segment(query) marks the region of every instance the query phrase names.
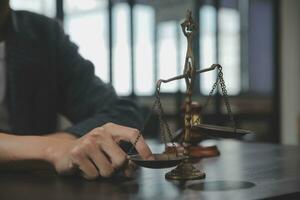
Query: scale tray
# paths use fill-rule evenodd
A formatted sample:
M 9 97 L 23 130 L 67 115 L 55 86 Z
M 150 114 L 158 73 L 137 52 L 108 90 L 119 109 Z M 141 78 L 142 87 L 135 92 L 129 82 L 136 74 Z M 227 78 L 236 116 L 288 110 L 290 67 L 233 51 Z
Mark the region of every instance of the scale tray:
M 145 160 L 140 157 L 140 155 L 131 155 L 129 156 L 129 160 L 133 161 L 136 164 L 143 167 L 157 169 L 174 167 L 181 163 L 185 158 L 185 156 L 181 156 L 174 154 L 153 154 L 154 158 L 154 159 Z
M 200 124 L 192 126 L 192 131 L 196 131 L 195 132 L 199 131 L 199 133 L 204 135 L 208 137 L 219 138 L 235 138 L 237 139 L 242 137 L 247 134 L 253 134 L 255 133 L 249 130 L 239 129 L 235 129 L 231 127 L 220 126 L 205 124 Z

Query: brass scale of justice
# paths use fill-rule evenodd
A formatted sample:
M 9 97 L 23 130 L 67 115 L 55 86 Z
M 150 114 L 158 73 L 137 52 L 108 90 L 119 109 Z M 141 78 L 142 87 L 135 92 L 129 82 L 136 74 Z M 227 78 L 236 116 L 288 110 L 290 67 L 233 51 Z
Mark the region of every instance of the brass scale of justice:
M 160 130 L 164 140 L 165 148 L 167 148 L 166 131 L 172 142 L 172 146 L 175 150 L 175 152 L 171 153 L 166 152 L 158 154 L 153 154 L 154 159 L 144 160 L 138 155 L 133 155 L 129 156 L 129 159 L 140 166 L 148 168 L 162 168 L 177 167 L 165 175 L 165 179 L 178 180 L 192 180 L 205 178 L 205 173 L 194 167 L 192 161 L 190 149 L 191 145 L 192 132 L 197 132 L 197 134 L 204 135 L 207 137 L 218 138 L 239 138 L 252 132 L 248 130 L 237 129 L 228 99 L 227 91 L 223 77 L 222 68 L 220 64 L 214 64 L 208 68 L 200 70 L 196 70 L 194 56 L 192 48 L 193 40 L 194 35 L 198 28 L 191 15 L 191 11 L 187 10 L 187 15 L 185 20 L 181 25 L 183 33 L 187 39 L 187 50 L 183 74 L 166 80 L 158 80 L 156 86 L 156 99 L 152 107 L 151 112 L 145 122 L 146 125 L 150 117 L 157 107 L 160 124 Z M 201 124 L 200 119 L 194 120 L 192 114 L 192 94 L 195 76 L 202 73 L 215 70 L 216 68 L 218 71 L 217 79 L 212 88 L 207 100 L 203 106 L 206 107 L 216 88 L 220 85 L 226 107 L 232 126 L 230 127 Z M 185 107 L 184 124 L 184 135 L 182 145 L 184 149 L 182 156 L 177 151 L 169 126 L 164 117 L 164 111 L 160 99 L 160 92 L 161 84 L 170 82 L 181 79 L 185 79 L 186 87 Z M 133 145 L 133 149 L 142 134 L 140 134 L 136 139 Z

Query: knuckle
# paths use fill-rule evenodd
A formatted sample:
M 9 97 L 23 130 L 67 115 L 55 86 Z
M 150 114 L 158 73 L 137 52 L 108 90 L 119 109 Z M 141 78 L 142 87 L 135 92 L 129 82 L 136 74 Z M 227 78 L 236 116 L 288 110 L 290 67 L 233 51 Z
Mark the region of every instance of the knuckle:
M 104 127 L 102 126 L 103 127 L 98 127 L 95 129 L 97 133 L 100 133 L 104 131 Z
M 137 129 L 132 129 L 131 133 L 132 137 L 137 137 L 140 133 L 141 132 Z
M 81 159 L 82 155 L 82 151 L 80 147 L 76 147 L 72 149 L 70 153 L 71 157 L 75 160 L 77 160 Z
M 102 126 L 104 129 L 108 129 L 114 126 L 115 124 L 111 122 L 109 122 L 107 123 Z
M 82 142 L 82 145 L 86 148 L 92 148 L 94 145 L 94 143 L 92 139 L 89 138 L 85 140 Z
M 94 129 L 90 132 L 90 134 L 88 135 L 95 137 L 99 136 L 99 134 L 101 134 L 104 130 L 104 128 L 102 127 L 98 127 Z
M 96 139 L 99 135 L 100 134 L 96 131 L 94 130 L 90 132 L 87 136 L 87 138 Z
M 86 136 L 86 140 L 90 141 L 94 145 L 100 141 L 104 140 L 107 136 L 107 134 L 105 134 L 105 130 L 101 127 L 99 127 L 95 129 L 89 133 L 90 134 Z

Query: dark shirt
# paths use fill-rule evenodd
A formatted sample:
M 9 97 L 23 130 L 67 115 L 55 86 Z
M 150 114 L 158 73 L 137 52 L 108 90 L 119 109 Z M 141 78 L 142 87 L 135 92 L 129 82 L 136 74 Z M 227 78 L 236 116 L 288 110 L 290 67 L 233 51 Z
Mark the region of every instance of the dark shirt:
M 79 55 L 77 46 L 71 42 L 57 21 L 40 15 L 25 11 L 13 11 L 7 24 L 6 45 L 7 87 L 7 101 L 9 113 L 9 119 L 12 132 L 18 134 L 46 134 L 56 131 L 57 123 L 57 117 L 59 113 L 67 117 L 74 125 L 65 131 L 81 136 L 93 129 L 106 123 L 110 122 L 131 127 L 140 128 L 141 123 L 141 119 L 139 111 L 136 105 L 130 101 L 119 98 L 116 94 L 112 86 L 101 81 L 94 73 L 94 67 L 92 63 Z

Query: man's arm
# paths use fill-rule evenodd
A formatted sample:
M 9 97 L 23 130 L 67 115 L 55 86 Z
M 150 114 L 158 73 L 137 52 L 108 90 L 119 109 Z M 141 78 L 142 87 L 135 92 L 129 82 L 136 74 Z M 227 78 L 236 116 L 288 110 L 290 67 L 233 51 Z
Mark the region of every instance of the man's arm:
M 8 134 L 4 133 L 0 133 L 0 163 L 12 163 L 16 161 L 37 160 L 47 160 L 46 151 L 48 145 L 52 141 L 47 139 L 46 137 L 38 136 L 21 136 Z
M 47 137 L 54 138 L 68 139 L 73 140 L 77 139 L 77 137 L 73 134 L 66 132 L 57 132 L 55 133 L 54 133 L 46 135 Z
M 19 136 L 0 133 L 0 169 L 6 166 L 13 166 L 14 164 L 28 161 L 32 161 L 48 163 L 51 166 L 60 174 L 71 174 L 79 170 L 86 179 L 94 179 L 100 176 L 104 177 L 108 177 L 118 170 L 123 170 L 125 175 L 129 175 L 131 171 L 132 165 L 127 162 L 127 154 L 117 145 L 121 140 L 130 142 L 133 144 L 140 132 L 136 129 L 130 128 L 110 123 L 106 124 L 93 130 L 84 136 L 79 138 L 75 138 L 67 133 L 61 133 L 45 136 Z M 141 156 L 145 159 L 151 159 L 152 155 L 151 151 L 141 136 L 136 145 L 136 149 Z M 18 166 L 19 170 L 22 166 Z M 35 168 L 39 168 L 37 166 L 33 166 Z
M 0 170 L 13 170 L 23 171 L 41 169 L 53 169 L 52 163 L 50 161 L 50 156 L 47 151 L 52 146 L 54 142 L 60 142 L 64 140 L 75 140 L 76 138 L 74 135 L 66 132 L 59 132 L 51 134 L 44 136 L 29 135 L 23 136 L 4 133 L 0 132 Z M 61 141 L 57 141 L 58 138 Z
M 45 161 L 51 164 L 59 174 L 69 174 L 75 171 L 73 170 L 78 168 L 87 179 L 93 179 L 99 176 L 108 177 L 121 168 L 129 169 L 129 167 L 126 153 L 119 147 L 118 143 L 122 140 L 134 143 L 139 134 L 139 129 L 141 125 L 141 118 L 137 106 L 131 102 L 119 98 L 112 87 L 108 84 L 104 84 L 101 80 L 94 75 L 94 66 L 88 61 L 83 59 L 78 53 L 75 45 L 71 43 L 60 27 L 55 23 L 53 30 L 56 34 L 55 39 L 49 42 L 56 45 L 56 61 L 54 66 L 57 70 L 59 92 L 57 97 L 59 104 L 59 111 L 71 120 L 74 125 L 65 131 L 75 135 L 79 138 L 74 139 L 63 133 L 45 136 L 13 136 L 1 133 L 0 144 L 0 164 L 30 160 L 36 160 Z M 152 158 L 152 153 L 142 137 L 140 137 L 136 145 L 136 149 L 141 156 L 145 159 Z

